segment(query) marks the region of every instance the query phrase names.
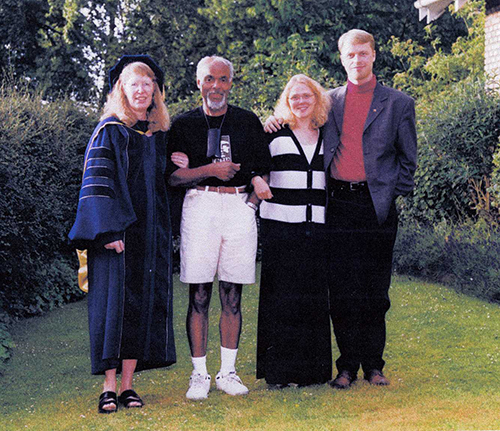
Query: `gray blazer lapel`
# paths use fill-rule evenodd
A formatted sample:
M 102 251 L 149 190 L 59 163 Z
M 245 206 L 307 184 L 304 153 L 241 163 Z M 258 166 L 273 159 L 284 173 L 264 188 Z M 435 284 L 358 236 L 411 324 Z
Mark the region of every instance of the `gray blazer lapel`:
M 326 171 L 327 171 L 340 142 L 340 137 L 342 129 L 343 114 L 346 91 L 346 87 L 341 87 L 334 90 L 329 91 L 328 94 L 331 98 L 332 102 L 332 106 L 329 113 L 327 122 L 324 126 L 324 132 L 323 136 L 324 146 L 324 166 Z
M 388 98 L 388 96 L 384 88 L 381 84 L 377 83 L 374 91 L 373 98 L 367 117 L 364 127 L 364 132 L 382 111 Z
M 343 86 L 333 95 L 332 102 L 332 108 L 336 124 L 340 134 L 342 132 L 343 118 L 345 101 L 347 90 L 347 86 Z

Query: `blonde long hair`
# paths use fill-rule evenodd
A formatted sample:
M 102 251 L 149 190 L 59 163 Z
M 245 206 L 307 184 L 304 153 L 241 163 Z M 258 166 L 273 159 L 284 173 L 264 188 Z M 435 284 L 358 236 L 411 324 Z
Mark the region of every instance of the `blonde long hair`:
M 331 106 L 331 101 L 326 91 L 318 82 L 303 74 L 293 75 L 286 85 L 281 95 L 275 108 L 274 114 L 275 116 L 283 119 L 284 124 L 288 124 L 292 130 L 296 124 L 296 118 L 291 109 L 288 98 L 293 87 L 298 84 L 304 84 L 313 92 L 316 102 L 311 119 L 315 128 L 319 128 L 325 124 L 328 118 L 328 114 Z
M 155 132 L 160 130 L 167 131 L 170 125 L 170 119 L 167 108 L 164 102 L 165 98 L 164 94 L 160 89 L 156 81 L 154 73 L 150 67 L 144 63 L 140 62 L 133 62 L 124 67 L 119 77 L 112 90 L 109 94 L 101 116 L 101 120 L 110 117 L 116 117 L 126 125 L 131 128 L 137 121 L 137 117 L 132 110 L 125 94 L 123 86 L 129 76 L 133 74 L 150 77 L 154 83 L 154 88 L 152 102 L 147 113 L 147 119 L 150 125 L 148 130 Z

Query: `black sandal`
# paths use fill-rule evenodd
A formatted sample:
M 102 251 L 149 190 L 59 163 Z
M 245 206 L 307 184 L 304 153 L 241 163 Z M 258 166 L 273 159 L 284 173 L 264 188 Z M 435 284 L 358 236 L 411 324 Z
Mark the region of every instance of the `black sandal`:
M 134 390 L 131 389 L 123 391 L 119 397 L 118 396 L 118 401 L 126 408 L 141 408 L 144 404 L 144 403 L 140 397 Z M 140 403 L 140 405 L 138 406 L 130 406 L 131 403 Z
M 98 411 L 100 413 L 107 414 L 116 412 L 118 407 L 118 402 L 116 393 L 111 391 L 106 391 L 101 394 L 99 398 Z M 105 409 L 104 407 L 111 405 L 112 404 L 116 405 L 114 409 Z

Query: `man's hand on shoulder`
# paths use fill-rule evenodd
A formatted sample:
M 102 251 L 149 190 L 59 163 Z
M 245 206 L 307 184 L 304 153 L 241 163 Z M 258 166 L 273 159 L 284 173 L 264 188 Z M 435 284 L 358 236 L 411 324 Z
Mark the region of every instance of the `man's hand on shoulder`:
M 274 115 L 270 115 L 266 120 L 264 124 L 264 131 L 267 133 L 271 133 L 276 132 L 282 128 L 283 119 L 281 118 L 275 117 Z

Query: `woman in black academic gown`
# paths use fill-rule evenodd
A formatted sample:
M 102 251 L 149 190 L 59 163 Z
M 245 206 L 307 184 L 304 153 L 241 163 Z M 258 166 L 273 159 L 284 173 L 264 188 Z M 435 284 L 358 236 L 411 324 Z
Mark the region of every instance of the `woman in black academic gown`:
M 104 388 L 99 400 L 99 413 L 109 413 L 117 411 L 118 402 L 126 407 L 142 407 L 143 401 L 132 388 L 133 375 L 135 371 L 168 366 L 176 361 L 172 319 L 172 248 L 169 209 L 164 176 L 166 160 L 167 131 L 170 123 L 164 100 L 162 71 L 148 55 L 123 56 L 110 72 L 110 93 L 99 122 L 86 149 L 83 179 L 76 220 L 69 236 L 77 248 L 88 248 L 88 279 L 89 283 L 88 304 L 92 374 L 105 374 Z M 120 397 L 117 397 L 117 374 L 121 371 Z

